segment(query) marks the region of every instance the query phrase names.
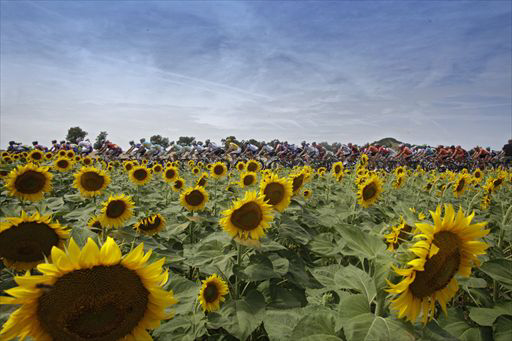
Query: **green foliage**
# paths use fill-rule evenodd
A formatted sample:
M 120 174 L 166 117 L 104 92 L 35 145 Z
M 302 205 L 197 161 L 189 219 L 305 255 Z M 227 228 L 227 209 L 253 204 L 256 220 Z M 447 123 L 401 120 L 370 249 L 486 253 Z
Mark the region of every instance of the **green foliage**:
M 160 135 L 154 135 L 150 137 L 150 142 L 153 144 L 159 145 L 163 147 L 163 148 L 167 148 L 170 144 L 169 140 L 167 137 L 163 137 Z
M 101 131 L 96 138 L 93 148 L 97 150 L 100 149 L 106 140 L 108 133 L 105 131 Z
M 195 137 L 181 136 L 180 136 L 176 143 L 181 146 L 190 145 L 195 139 Z
M 68 129 L 68 134 L 67 132 L 66 140 L 71 142 L 72 143 L 77 144 L 79 138 L 83 139 L 88 133 L 83 130 L 79 127 L 72 127 Z

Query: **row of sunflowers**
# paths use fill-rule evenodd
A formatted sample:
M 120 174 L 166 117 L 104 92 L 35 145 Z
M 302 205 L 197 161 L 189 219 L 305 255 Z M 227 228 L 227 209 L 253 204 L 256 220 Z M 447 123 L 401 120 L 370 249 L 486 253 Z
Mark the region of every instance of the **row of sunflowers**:
M 389 172 L 369 169 L 365 154 L 352 170 L 337 162 L 329 169 L 308 167 L 263 169 L 258 161 L 239 162 L 231 167 L 224 163 L 122 161 L 109 162 L 64 151 L 53 153 L 36 152 L 17 154 L 1 153 L 0 236 L 0 290 L 0 339 L 69 340 L 169 340 L 222 339 L 327 340 L 504 340 L 512 331 L 512 221 L 512 172 L 504 168 L 443 173 L 398 167 Z

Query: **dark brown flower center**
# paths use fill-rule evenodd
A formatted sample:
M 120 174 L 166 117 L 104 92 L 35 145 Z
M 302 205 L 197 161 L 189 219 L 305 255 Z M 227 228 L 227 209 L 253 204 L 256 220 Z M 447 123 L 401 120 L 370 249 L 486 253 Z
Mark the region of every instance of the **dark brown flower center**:
M 283 200 L 285 192 L 285 189 L 283 185 L 279 183 L 274 182 L 272 183 L 267 184 L 264 190 L 265 200 L 266 201 L 271 205 L 277 205 Z
M 192 206 L 198 206 L 202 204 L 204 200 L 204 195 L 198 190 L 194 190 L 185 196 L 185 200 L 187 203 L 188 204 Z
M 258 227 L 258 226 L 262 220 L 263 216 L 260 206 L 254 202 L 248 202 L 232 212 L 231 219 L 232 224 L 238 228 L 243 230 L 248 231 L 252 230 Z
M 183 185 L 183 182 L 181 181 L 176 181 L 174 184 L 174 188 L 177 189 L 181 189 Z
M 244 185 L 247 186 L 251 185 L 254 181 L 254 179 L 253 175 L 246 175 L 243 180 Z
M 293 178 L 293 182 L 292 184 L 293 188 L 293 192 L 296 192 L 302 185 L 304 180 L 304 176 L 305 175 L 301 174 L 300 175 Z
M 446 287 L 459 269 L 461 259 L 460 240 L 456 234 L 448 231 L 442 231 L 435 234 L 433 242 L 439 249 L 438 253 L 431 258 L 427 260 L 424 266 L 424 271 L 417 271 L 414 282 L 409 287 L 413 295 L 418 298 L 428 297 L 435 292 Z
M 220 165 L 218 165 L 214 167 L 214 173 L 217 175 L 219 175 L 223 174 L 224 170 L 224 168 Z
M 203 294 L 205 301 L 209 303 L 213 302 L 218 299 L 219 295 L 219 291 L 216 284 L 211 282 L 207 284 L 207 285 L 203 292 Z
M 40 261 L 44 260 L 44 256 L 49 256 L 53 246 L 58 246 L 59 242 L 59 237 L 55 231 L 45 223 L 31 222 L 23 222 L 18 225 L 10 228 L 0 233 L 0 258 L 4 258 L 11 261 L 30 262 Z
M 42 153 L 37 152 L 33 152 L 35 153 L 32 153 L 31 157 L 33 158 L 31 159 L 37 160 L 41 160 L 43 156 Z
M 130 171 L 133 167 L 133 165 L 131 164 L 126 164 L 125 166 L 125 170 Z
M 143 219 L 142 224 L 139 225 L 139 228 L 142 230 L 146 231 L 150 231 L 159 227 L 162 221 L 161 220 L 157 215 L 152 223 L 151 220 L 149 218 Z
M 247 169 L 248 171 L 253 172 L 257 171 L 258 167 L 257 163 L 255 162 L 250 162 L 249 164 L 248 162 Z
M 126 203 L 122 200 L 113 200 L 108 204 L 106 212 L 107 217 L 112 218 L 117 218 L 119 217 L 126 211 L 127 207 Z
M 143 318 L 149 303 L 149 293 L 136 273 L 120 264 L 109 266 L 96 266 L 89 269 L 76 270 L 68 273 L 57 279 L 54 285 L 46 289 L 38 300 L 36 315 L 43 329 L 47 333 L 55 340 L 93 340 L 97 341 L 118 340 L 131 333 Z
M 0 176 L 3 177 L 7 176 L 9 173 L 9 171 L 4 170 L 0 170 Z
M 201 178 L 198 182 L 198 186 L 204 187 L 206 184 L 206 177 L 201 177 Z
M 367 201 L 368 200 L 372 199 L 377 193 L 376 183 L 372 182 L 370 184 L 366 185 L 363 189 L 362 194 L 363 200 Z
M 105 182 L 105 178 L 101 175 L 95 172 L 91 171 L 82 174 L 80 178 L 80 183 L 83 188 L 87 191 L 96 191 L 100 190 Z
M 174 169 L 168 169 L 165 174 L 166 178 L 171 179 L 173 179 L 174 178 L 176 173 Z
M 336 165 L 334 171 L 335 169 L 335 173 L 337 174 L 341 171 L 341 167 L 338 165 Z
M 57 162 L 57 166 L 60 168 L 64 169 L 68 167 L 69 163 L 69 162 L 70 161 L 62 159 L 64 160 L 60 160 Z
M 463 190 L 465 185 L 465 181 L 464 178 L 461 178 L 456 188 L 456 191 L 459 192 Z
M 44 174 L 40 172 L 32 170 L 28 170 L 22 174 L 17 177 L 15 181 L 15 187 L 18 192 L 25 194 L 33 194 L 38 193 L 43 189 L 45 185 L 47 180 Z
M 140 169 L 136 169 L 133 173 L 134 178 L 137 180 L 141 181 L 147 178 L 148 174 L 147 170 L 143 168 L 138 168 Z

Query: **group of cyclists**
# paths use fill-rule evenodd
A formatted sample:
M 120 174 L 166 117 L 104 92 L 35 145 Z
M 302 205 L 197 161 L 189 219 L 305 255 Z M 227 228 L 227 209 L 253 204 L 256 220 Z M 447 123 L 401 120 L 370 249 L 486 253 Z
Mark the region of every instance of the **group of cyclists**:
M 192 160 L 209 162 L 224 161 L 231 163 L 241 160 L 255 159 L 260 161 L 264 167 L 273 167 L 277 165 L 292 167 L 307 164 L 318 167 L 323 166 L 328 167 L 335 162 L 341 161 L 348 166 L 355 164 L 361 155 L 367 155 L 368 161 L 368 167 L 391 169 L 399 165 L 404 165 L 412 167 L 420 166 L 426 169 L 448 169 L 453 170 L 495 167 L 502 165 L 508 166 L 512 165 L 512 139 L 506 143 L 501 151 L 493 150 L 489 147 L 485 148 L 479 146 L 466 150 L 460 146 L 446 146 L 410 145 L 402 144 L 395 148 L 374 144 L 359 146 L 351 143 L 327 145 L 314 142 L 310 143 L 304 141 L 298 145 L 277 140 L 257 143 L 253 140 L 239 142 L 232 139 L 222 140 L 222 144 L 218 145 L 208 139 L 203 142 L 194 140 L 188 144 L 173 142 L 166 148 L 159 144 L 152 143 L 142 137 L 139 142 L 129 141 L 130 147 L 125 151 L 118 145 L 107 140 L 95 152 L 89 139 L 80 139 L 75 143 L 53 140 L 51 147 L 42 146 L 35 140 L 30 147 L 10 140 L 7 150 L 14 153 L 36 149 L 46 152 L 55 152 L 59 150 L 72 150 L 77 154 L 84 156 L 93 153 L 109 161 L 116 159 L 146 159 L 157 162 L 184 160 Z

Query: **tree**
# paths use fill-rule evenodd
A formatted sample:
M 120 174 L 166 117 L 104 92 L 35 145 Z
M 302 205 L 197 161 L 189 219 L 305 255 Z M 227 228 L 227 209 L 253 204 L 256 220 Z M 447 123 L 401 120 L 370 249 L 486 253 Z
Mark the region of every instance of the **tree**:
M 150 142 L 153 144 L 159 145 L 163 147 L 164 148 L 166 148 L 170 145 L 169 140 L 167 137 L 163 138 L 162 137 L 161 135 L 153 135 L 152 137 L 151 135 Z
M 67 141 L 69 141 L 74 144 L 77 144 L 79 138 L 83 139 L 88 133 L 83 130 L 80 127 L 76 126 L 78 127 L 73 127 L 69 128 L 66 138 Z
M 106 140 L 106 138 L 108 134 L 106 131 L 101 131 L 97 137 L 93 147 L 97 150 L 100 149 Z
M 260 142 L 256 140 L 251 138 L 251 139 L 248 140 L 249 143 L 254 145 L 258 147 L 260 147 L 261 142 Z
M 195 137 L 181 136 L 180 136 L 177 142 L 177 144 L 182 146 L 186 145 L 190 145 L 195 139 Z

